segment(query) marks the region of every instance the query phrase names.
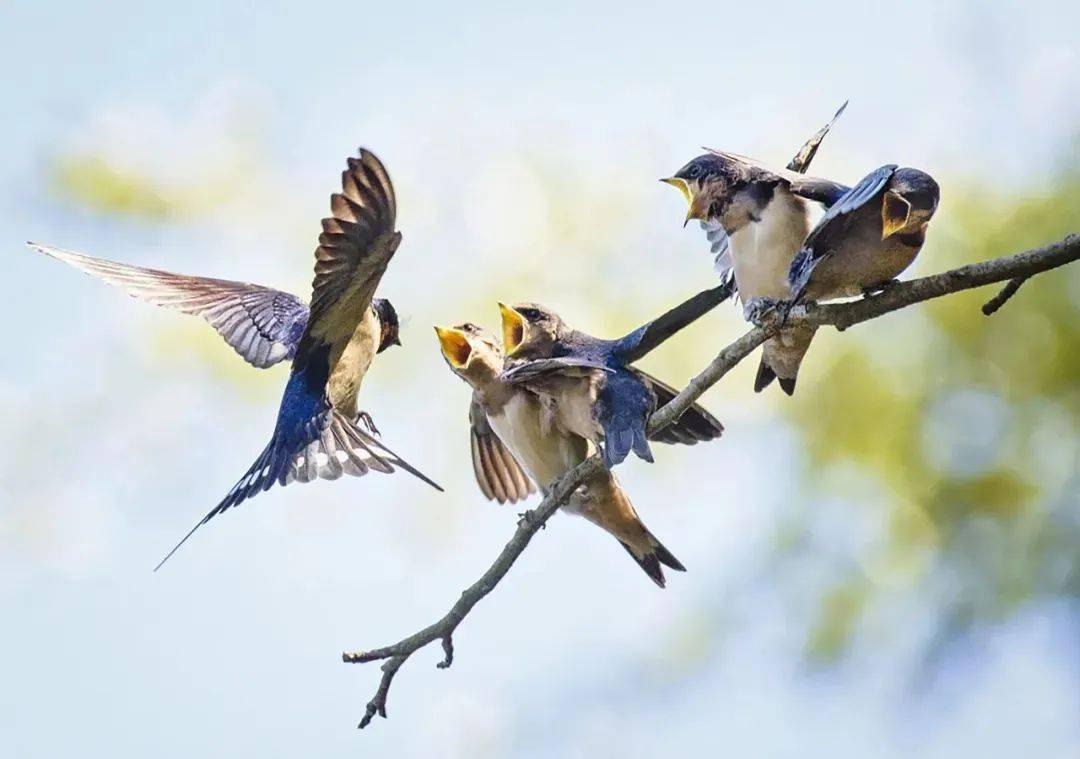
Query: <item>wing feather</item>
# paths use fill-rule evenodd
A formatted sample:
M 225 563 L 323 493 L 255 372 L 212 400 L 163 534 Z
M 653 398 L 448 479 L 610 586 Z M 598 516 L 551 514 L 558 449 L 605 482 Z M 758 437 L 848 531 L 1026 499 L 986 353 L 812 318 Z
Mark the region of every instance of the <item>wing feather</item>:
M 293 356 L 308 319 L 308 309 L 302 300 L 288 293 L 249 283 L 186 275 L 115 262 L 57 248 L 30 243 L 31 247 L 123 290 L 131 296 L 159 306 L 200 317 L 209 323 L 244 360 L 258 368 L 265 368 Z
M 650 436 L 651 440 L 662 443 L 694 445 L 699 442 L 706 442 L 720 437 L 724 429 L 722 424 L 700 404 L 694 404 L 676 421 L 667 427 Z M 657 408 L 661 408 L 675 398 L 679 391 L 653 376 L 637 369 L 632 369 L 657 398 Z
M 342 192 L 331 194 L 331 217 L 323 220 L 315 260 L 311 316 L 308 327 L 309 335 L 335 344 L 351 337 L 369 307 L 378 284 L 402 238 L 395 230 L 396 204 L 393 187 L 385 168 L 373 153 L 361 148 L 360 158 L 348 158 L 348 168 L 342 173 Z
M 524 499 L 535 492 L 535 486 L 517 461 L 492 429 L 479 402 L 474 398 L 470 406 L 470 446 L 474 474 L 482 493 L 487 499 L 513 503 Z

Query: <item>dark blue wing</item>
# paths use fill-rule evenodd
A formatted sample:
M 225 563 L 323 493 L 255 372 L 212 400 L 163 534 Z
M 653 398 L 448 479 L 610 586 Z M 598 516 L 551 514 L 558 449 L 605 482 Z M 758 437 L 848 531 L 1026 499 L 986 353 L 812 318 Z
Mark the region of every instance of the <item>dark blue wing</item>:
M 294 295 L 262 286 L 241 282 L 185 275 L 115 262 L 46 246 L 31 244 L 37 250 L 122 289 L 132 296 L 157 305 L 200 317 L 207 321 L 243 359 L 257 368 L 265 368 L 293 356 L 308 319 L 308 306 Z
M 874 170 L 848 191 L 833 205 L 825 213 L 807 237 L 803 247 L 812 248 L 815 241 L 819 236 L 840 218 L 860 208 L 883 189 L 898 167 L 894 164 L 889 164 Z
M 842 232 L 842 226 L 846 217 L 864 206 L 882 191 L 898 168 L 896 164 L 888 164 L 874 170 L 848 191 L 834 204 L 829 208 L 809 234 L 792 262 L 789 273 L 793 299 L 797 301 L 801 296 L 817 263 L 831 252 L 830 239 Z
M 725 283 L 700 293 L 666 312 L 659 317 L 614 342 L 612 353 L 619 365 L 628 365 L 638 360 L 660 345 L 670 337 L 732 296 L 735 290 L 735 280 L 731 279 Z
M 624 461 L 631 451 L 651 463 L 653 458 L 646 434 L 646 426 L 655 404 L 655 398 L 637 375 L 626 369 L 606 376 L 597 398 L 597 417 L 604 431 L 603 460 L 609 468 Z

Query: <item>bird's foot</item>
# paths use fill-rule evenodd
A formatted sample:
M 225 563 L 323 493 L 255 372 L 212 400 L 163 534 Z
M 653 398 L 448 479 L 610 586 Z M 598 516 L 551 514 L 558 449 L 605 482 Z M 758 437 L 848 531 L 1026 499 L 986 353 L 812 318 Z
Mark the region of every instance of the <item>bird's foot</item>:
M 768 316 L 774 312 L 780 315 L 784 323 L 795 304 L 791 301 L 766 297 L 748 298 L 744 304 L 744 319 L 758 327 L 763 327 Z
M 901 282 L 897 279 L 891 279 L 863 289 L 862 292 L 864 298 L 868 298 L 875 295 L 891 290 Z
M 518 526 L 523 527 L 532 526 L 536 517 L 535 516 L 535 512 L 531 510 L 528 510 L 517 514 L 519 518 Z M 540 524 L 540 529 L 546 529 L 546 523 Z
M 356 422 L 373 434 L 381 437 L 381 433 L 375 425 L 371 416 L 367 411 L 360 411 L 357 415 Z

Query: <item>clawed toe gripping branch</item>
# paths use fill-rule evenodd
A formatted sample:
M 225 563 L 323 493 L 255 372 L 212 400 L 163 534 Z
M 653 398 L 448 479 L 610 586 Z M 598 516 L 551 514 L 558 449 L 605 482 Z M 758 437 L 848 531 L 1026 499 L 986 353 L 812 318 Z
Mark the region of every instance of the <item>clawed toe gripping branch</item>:
M 830 325 L 840 330 L 926 300 L 995 283 L 1009 282 L 983 309 L 984 314 L 993 314 L 1032 276 L 1076 261 L 1080 256 L 1080 234 L 1071 234 L 1061 241 L 1039 248 L 896 284 L 875 295 L 857 301 L 822 305 L 810 304 L 791 311 L 786 322 L 814 326 Z M 574 468 L 560 479 L 536 508 L 523 514 L 511 539 L 480 578 L 464 590 L 447 614 L 435 623 L 394 644 L 374 650 L 342 654 L 345 663 L 383 661 L 381 681 L 358 727 L 366 727 L 377 713 L 385 719 L 387 696 L 393 677 L 412 654 L 436 640 L 441 641 L 445 656 L 436 666 L 445 669 L 451 666 L 454 652 L 452 636 L 473 607 L 496 587 L 535 535 L 584 480 L 602 469 L 600 456 L 593 456 Z M 729 345 L 669 403 L 654 412 L 648 430 L 654 432 L 674 422 L 706 391 L 780 328 L 783 316 L 774 309 L 761 315 L 761 323 Z

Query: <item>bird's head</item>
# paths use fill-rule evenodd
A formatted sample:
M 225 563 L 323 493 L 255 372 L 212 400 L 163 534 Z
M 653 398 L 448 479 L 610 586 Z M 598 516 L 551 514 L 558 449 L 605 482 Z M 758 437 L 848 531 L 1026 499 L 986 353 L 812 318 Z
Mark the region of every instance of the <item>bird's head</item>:
M 759 218 L 761 209 L 771 197 L 772 187 L 756 182 L 747 182 L 745 167 L 728 155 L 716 153 L 707 153 L 690 161 L 671 177 L 659 180 L 680 190 L 688 203 L 688 211 L 683 225 L 694 219 L 704 222 L 719 222 L 728 234 L 732 234 L 740 229 L 751 220 Z
M 475 387 L 482 383 L 496 378 L 502 372 L 504 359 L 503 351 L 496 338 L 492 333 L 472 323 L 464 323 L 453 327 L 435 327 L 436 332 L 444 358 L 454 373 L 460 376 Z
M 896 234 L 923 235 L 927 226 L 936 211 L 940 196 L 940 188 L 936 181 L 926 173 L 913 168 L 900 168 L 893 174 L 888 188 L 882 197 L 882 240 Z
M 380 341 L 376 353 L 380 353 L 390 347 L 401 345 L 399 334 L 400 325 L 397 313 L 388 299 L 374 298 L 372 302 L 372 307 L 380 323 Z
M 503 345 L 507 357 L 541 357 L 550 356 L 553 349 L 565 330 L 561 318 L 552 311 L 536 303 L 521 303 L 510 306 L 499 302 L 502 323 Z

